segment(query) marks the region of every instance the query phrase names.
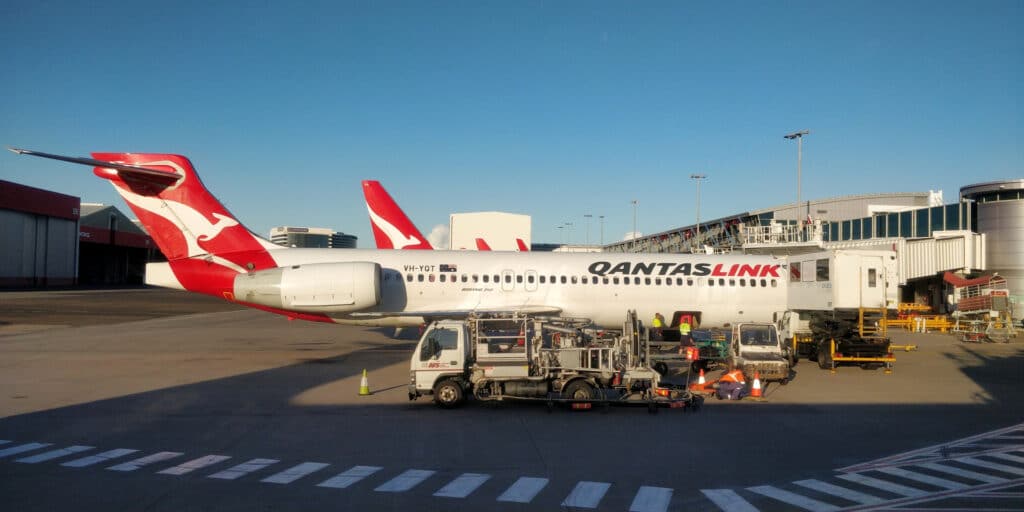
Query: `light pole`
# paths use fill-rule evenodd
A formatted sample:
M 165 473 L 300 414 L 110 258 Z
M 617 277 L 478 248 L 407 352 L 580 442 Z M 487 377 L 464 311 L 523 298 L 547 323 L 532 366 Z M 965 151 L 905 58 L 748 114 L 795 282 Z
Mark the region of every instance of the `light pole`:
M 798 141 L 798 152 L 797 187 L 797 194 L 796 203 L 797 205 L 796 216 L 800 218 L 799 209 L 801 201 L 801 175 L 802 153 L 802 140 L 803 136 L 809 134 L 809 129 L 800 131 L 785 135 L 784 138 L 792 140 L 795 139 Z
M 603 234 L 604 220 L 605 216 L 603 215 L 599 215 L 600 225 L 600 242 L 603 247 Z
M 700 213 L 700 200 L 701 196 L 700 192 L 701 180 L 707 179 L 705 174 L 691 174 L 690 178 L 696 180 L 696 224 L 695 222 L 696 230 L 696 234 L 699 235 Z
M 570 245 L 572 244 L 572 231 L 573 223 L 569 222 L 564 223 L 564 225 L 568 228 L 567 233 L 568 233 L 567 238 L 568 241 L 567 244 Z
M 631 201 L 633 208 L 633 219 L 632 240 L 632 244 L 635 248 L 636 244 L 637 234 L 637 210 L 638 200 L 635 199 Z
M 586 243 L 589 247 L 589 235 L 590 219 L 594 216 L 591 214 L 584 214 L 583 216 L 586 220 Z
M 556 227 L 559 229 L 560 235 L 560 241 L 561 245 L 565 245 L 565 234 L 564 225 L 560 225 Z

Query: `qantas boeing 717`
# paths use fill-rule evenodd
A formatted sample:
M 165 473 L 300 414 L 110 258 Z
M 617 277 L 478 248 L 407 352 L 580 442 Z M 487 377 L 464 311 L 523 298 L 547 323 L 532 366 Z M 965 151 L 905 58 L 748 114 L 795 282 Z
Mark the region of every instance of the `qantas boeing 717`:
M 246 229 L 203 185 L 188 158 L 173 154 L 93 153 L 91 158 L 69 157 L 12 148 L 13 152 L 92 166 L 94 174 L 110 181 L 169 260 L 147 265 L 146 283 L 206 294 L 294 318 L 335 323 L 380 326 L 414 326 L 439 318 L 461 318 L 473 313 L 530 313 L 588 318 L 603 328 L 619 327 L 626 309 L 635 309 L 641 318 L 652 318 L 655 312 L 687 311 L 699 315 L 702 326 L 711 327 L 741 321 L 770 321 L 774 312 L 785 310 L 787 274 L 782 261 L 769 256 L 715 255 L 434 251 L 292 248 L 275 245 Z

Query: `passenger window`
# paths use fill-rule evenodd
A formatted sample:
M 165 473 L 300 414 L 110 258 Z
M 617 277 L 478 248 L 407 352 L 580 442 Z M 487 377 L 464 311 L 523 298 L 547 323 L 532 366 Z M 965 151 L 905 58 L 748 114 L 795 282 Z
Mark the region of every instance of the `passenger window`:
M 725 286 L 725 282 L 724 278 L 720 278 L 719 281 L 719 286 Z
M 424 280 L 424 275 L 422 274 L 418 274 L 417 277 L 417 281 L 419 282 L 423 282 Z
M 516 282 L 518 283 L 522 283 L 523 281 L 523 276 L 521 275 L 516 275 Z
M 613 279 L 613 284 L 618 285 L 619 283 L 619 279 L 620 278 L 616 277 L 614 278 Z
M 655 278 L 655 284 L 657 285 L 661 285 L 662 283 L 662 282 L 661 278 Z
M 767 286 L 767 282 L 765 279 L 761 279 L 760 284 L 761 287 L 765 287 Z
M 429 274 L 428 277 L 428 281 L 430 282 L 434 282 L 435 280 L 435 275 L 433 274 Z
M 566 284 L 567 281 L 566 276 L 562 276 L 560 277 L 560 281 L 562 284 Z
M 708 285 L 710 286 L 714 286 L 715 282 L 714 279 L 709 279 L 708 281 Z
M 528 275 L 527 278 L 527 282 L 532 284 L 535 280 L 534 275 Z
M 773 279 L 771 281 L 771 287 L 777 287 L 777 280 Z
M 483 275 L 482 278 L 483 282 L 485 283 L 489 283 L 489 276 L 487 275 Z
M 735 279 L 730 279 L 729 282 L 729 286 L 736 286 L 736 282 Z
M 577 284 L 577 276 L 571 276 L 571 284 Z
M 540 277 L 539 275 L 539 283 L 541 284 L 545 284 L 546 282 L 546 276 L 541 275 Z
M 641 281 L 639 277 L 635 277 L 634 280 L 634 284 L 637 285 L 641 284 Z
M 676 285 L 681 286 L 683 285 L 683 279 L 681 278 L 676 278 Z
M 868 271 L 868 286 L 873 288 L 876 287 L 877 281 L 876 273 L 876 269 L 870 268 Z
M 665 280 L 665 284 L 669 286 L 673 285 L 672 284 L 672 278 L 666 278 Z
M 461 277 L 461 282 L 465 283 L 468 281 L 468 277 L 466 274 L 462 274 Z
M 693 286 L 694 284 L 694 283 L 693 279 L 689 279 L 689 277 L 686 281 L 687 286 Z
M 588 277 L 584 276 L 582 277 L 581 278 L 581 284 L 588 284 Z
M 411 274 L 407 274 L 406 278 L 407 282 L 412 282 L 413 280 L 413 275 Z
M 603 284 L 607 285 L 608 283 L 609 285 L 609 278 L 605 277 L 601 280 L 603 280 Z
M 478 283 L 479 281 L 479 275 L 474 274 L 473 276 L 472 274 L 472 282 L 474 283 Z
M 510 274 L 506 274 L 508 275 L 505 275 L 505 283 L 510 283 L 512 282 L 512 278 Z

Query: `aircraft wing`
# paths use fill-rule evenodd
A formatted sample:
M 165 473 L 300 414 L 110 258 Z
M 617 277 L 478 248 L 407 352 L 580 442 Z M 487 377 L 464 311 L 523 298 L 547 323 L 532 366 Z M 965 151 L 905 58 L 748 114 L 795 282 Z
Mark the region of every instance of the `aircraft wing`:
M 403 317 L 446 318 L 464 318 L 472 314 L 485 314 L 555 315 L 562 313 L 561 308 L 551 306 L 535 305 L 524 305 L 519 307 L 485 308 L 446 310 L 402 311 L 389 312 L 385 311 L 369 312 L 359 312 L 351 313 L 351 317 L 358 318 Z

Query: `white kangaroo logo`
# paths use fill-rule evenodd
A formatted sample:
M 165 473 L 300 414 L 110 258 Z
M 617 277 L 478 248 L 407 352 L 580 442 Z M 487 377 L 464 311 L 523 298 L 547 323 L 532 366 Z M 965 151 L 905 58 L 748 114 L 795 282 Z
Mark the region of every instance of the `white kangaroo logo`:
M 378 215 L 367 205 L 370 218 L 377 227 L 382 230 L 392 243 L 393 248 L 398 249 L 402 249 L 408 246 L 423 242 L 414 236 L 404 234 L 396 227 L 383 218 Z
M 238 221 L 232 218 L 216 212 L 212 214 L 218 221 L 211 223 L 206 216 L 187 204 L 151 196 L 142 196 L 121 187 L 115 187 L 123 198 L 128 202 L 146 211 L 163 218 L 171 223 L 183 233 L 187 246 L 187 256 L 191 257 L 207 255 L 209 253 L 197 245 L 199 241 L 207 242 L 217 237 L 224 229 L 239 225 Z M 242 267 L 230 261 L 215 255 L 209 255 L 210 260 L 242 273 L 247 272 Z M 183 178 L 187 176 L 179 166 L 173 162 L 167 161 L 158 161 L 136 164 L 142 166 L 166 166 L 174 168 Z

